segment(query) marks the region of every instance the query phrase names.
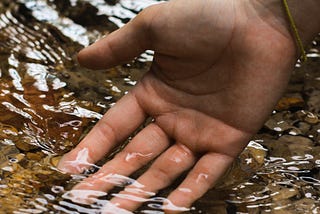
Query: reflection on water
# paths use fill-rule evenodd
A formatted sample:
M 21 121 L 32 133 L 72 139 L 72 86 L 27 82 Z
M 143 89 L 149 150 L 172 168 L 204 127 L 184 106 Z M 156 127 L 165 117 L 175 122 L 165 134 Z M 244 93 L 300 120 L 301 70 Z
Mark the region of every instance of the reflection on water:
M 77 51 L 126 23 L 147 5 L 157 3 L 152 0 L 92 0 L 1 0 L 0 5 L 0 188 L 0 213 L 100 213 L 103 208 L 110 213 L 129 213 L 111 205 L 108 200 L 115 196 L 128 200 L 145 202 L 137 213 L 161 213 L 163 205 L 180 210 L 164 198 L 173 187 L 168 188 L 157 195 L 151 192 L 144 192 L 150 199 L 138 198 L 118 192 L 130 183 L 130 188 L 126 188 L 127 192 L 143 192 L 143 186 L 134 180 L 135 175 L 129 178 L 121 175 L 111 174 L 103 177 L 103 181 L 116 186 L 111 192 L 72 190 L 70 188 L 99 168 L 101 164 L 93 165 L 85 174 L 68 176 L 60 173 L 55 167 L 61 155 L 73 148 L 110 106 L 131 88 L 148 67 L 146 60 L 150 60 L 150 54 L 144 54 L 135 62 L 103 71 L 89 71 L 79 67 L 74 59 Z M 309 61 L 305 66 L 298 66 L 286 94 L 279 103 L 274 113 L 235 163 L 227 175 L 216 188 L 196 203 L 188 213 L 319 213 L 320 179 L 320 125 L 318 115 L 320 110 L 319 41 L 315 40 L 308 55 Z M 127 162 L 138 156 L 150 154 L 131 153 L 126 157 Z M 85 150 L 79 160 L 87 164 Z M 203 179 L 207 175 L 201 175 L 198 179 Z M 179 191 L 189 192 L 188 188 Z

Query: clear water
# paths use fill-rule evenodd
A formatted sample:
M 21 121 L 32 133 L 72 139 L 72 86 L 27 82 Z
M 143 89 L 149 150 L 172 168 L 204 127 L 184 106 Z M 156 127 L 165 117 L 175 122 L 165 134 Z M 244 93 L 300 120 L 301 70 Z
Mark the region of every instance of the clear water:
M 130 178 L 125 177 L 111 176 L 109 181 L 118 187 L 109 193 L 97 192 L 72 192 L 71 188 L 89 174 L 69 176 L 62 174 L 55 168 L 61 155 L 73 148 L 111 106 L 134 85 L 148 68 L 152 57 L 148 52 L 132 63 L 101 71 L 90 71 L 80 67 L 75 60 L 76 53 L 82 48 L 121 26 L 135 16 L 143 8 L 158 1 L 150 0 L 124 0 L 118 1 L 90 0 L 1 0 L 0 5 L 0 196 L 0 213 L 100 213 L 102 208 L 108 204 L 108 200 L 126 183 L 134 181 L 135 175 Z M 307 64 L 296 68 L 287 92 L 266 124 L 251 142 L 216 188 L 197 201 L 188 213 L 319 213 L 320 179 L 319 169 L 320 165 L 320 126 L 318 118 L 320 107 L 320 66 L 320 42 L 316 40 L 308 55 L 310 60 Z M 162 213 L 160 205 L 174 185 L 147 201 L 136 213 Z M 96 169 L 113 156 L 117 149 L 109 157 L 96 164 Z M 89 197 L 96 203 L 86 204 L 81 201 Z M 109 212 L 122 213 L 110 206 Z M 72 198 L 72 193 L 76 193 L 77 199 Z

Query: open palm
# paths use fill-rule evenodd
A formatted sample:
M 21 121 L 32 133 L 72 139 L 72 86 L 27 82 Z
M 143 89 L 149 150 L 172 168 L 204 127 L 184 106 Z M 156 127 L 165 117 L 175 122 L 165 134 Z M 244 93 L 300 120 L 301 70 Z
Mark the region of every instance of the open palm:
M 181 173 L 190 170 L 184 181 L 167 197 L 177 206 L 188 207 L 213 186 L 243 149 L 252 135 L 260 128 L 284 90 L 295 59 L 295 48 L 289 33 L 284 26 L 274 24 L 272 19 L 264 20 L 262 14 L 268 13 L 260 4 L 247 1 L 234 1 L 212 0 L 201 1 L 183 0 L 173 0 L 146 9 L 124 27 L 80 52 L 79 60 L 82 65 L 95 69 L 111 67 L 131 59 L 148 49 L 155 50 L 155 56 L 150 70 L 133 89 L 108 111 L 81 143 L 61 160 L 59 167 L 67 172 L 78 173 L 86 166 L 73 165 L 75 159 L 81 154 L 87 153 L 86 159 L 91 163 L 98 161 L 116 145 L 122 142 L 149 117 L 153 117 L 154 121 L 138 133 L 123 150 L 115 158 L 104 165 L 97 173 L 76 187 L 106 191 L 112 187 L 103 178 L 111 174 L 129 175 L 149 162 L 156 159 L 148 170 L 138 179 L 140 191 L 123 191 L 141 197 L 149 197 L 151 192 L 156 192 L 172 183 Z M 137 209 L 138 203 L 125 201 L 119 198 L 115 198 L 111 201 L 128 210 Z

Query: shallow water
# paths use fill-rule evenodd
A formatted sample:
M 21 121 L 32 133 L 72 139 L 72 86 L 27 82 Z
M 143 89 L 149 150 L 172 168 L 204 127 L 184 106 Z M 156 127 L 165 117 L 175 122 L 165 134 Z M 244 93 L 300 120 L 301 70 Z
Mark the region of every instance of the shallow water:
M 121 26 L 135 16 L 137 12 L 146 6 L 157 2 L 150 0 L 113 0 L 82 0 L 1 0 L 0 5 L 0 186 L 0 213 L 98 213 L 116 190 L 134 181 L 135 175 L 130 178 L 114 175 L 109 177 L 107 181 L 119 187 L 109 194 L 98 192 L 71 192 L 71 188 L 87 175 L 68 176 L 60 173 L 55 167 L 61 155 L 72 149 L 105 112 L 111 106 L 132 87 L 148 68 L 151 57 L 149 53 L 144 54 L 138 59 L 125 65 L 102 71 L 90 71 L 80 67 L 75 60 L 76 53 L 82 48 Z M 320 68 L 319 41 L 315 41 L 308 55 L 310 60 L 307 64 L 296 68 L 290 85 L 286 94 L 260 132 L 256 135 L 219 185 L 194 204 L 189 213 L 319 213 L 320 179 L 319 169 L 320 165 L 320 126 L 318 116 L 320 109 Z M 147 201 L 136 213 L 162 213 L 160 204 L 174 185 Z M 88 205 L 80 201 L 90 197 L 95 203 Z M 76 203 L 72 195 L 77 195 Z M 99 162 L 93 169 L 99 168 Z M 106 160 L 112 157 L 115 151 Z

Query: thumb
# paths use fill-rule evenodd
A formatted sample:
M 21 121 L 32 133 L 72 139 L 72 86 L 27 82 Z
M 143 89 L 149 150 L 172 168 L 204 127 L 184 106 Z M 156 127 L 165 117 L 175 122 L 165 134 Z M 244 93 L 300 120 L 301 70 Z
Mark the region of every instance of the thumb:
M 78 60 L 81 65 L 93 69 L 100 69 L 112 67 L 133 59 L 135 57 L 139 55 L 148 49 L 152 49 L 150 42 L 150 24 L 149 24 L 155 14 L 155 10 L 157 10 L 158 4 L 153 6 L 149 7 L 144 10 L 128 23 L 124 26 L 86 48 L 80 51 L 78 55 Z

